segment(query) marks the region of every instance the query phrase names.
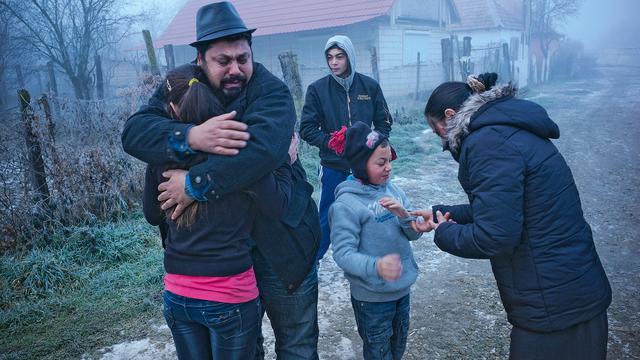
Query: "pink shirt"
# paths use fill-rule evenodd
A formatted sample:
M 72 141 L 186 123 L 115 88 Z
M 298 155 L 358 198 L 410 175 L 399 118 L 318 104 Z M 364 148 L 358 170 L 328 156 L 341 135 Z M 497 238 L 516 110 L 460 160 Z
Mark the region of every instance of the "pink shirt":
M 164 283 L 165 289 L 175 294 L 189 298 L 234 304 L 246 302 L 254 299 L 259 296 L 254 270 L 251 268 L 244 272 L 234 275 L 222 277 L 198 276 L 192 276 L 173 274 L 167 273 L 164 278 Z

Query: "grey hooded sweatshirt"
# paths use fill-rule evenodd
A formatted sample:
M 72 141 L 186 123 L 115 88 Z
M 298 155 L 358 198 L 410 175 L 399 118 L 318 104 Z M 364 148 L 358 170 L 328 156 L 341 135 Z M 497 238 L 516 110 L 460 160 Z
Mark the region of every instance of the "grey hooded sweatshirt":
M 337 46 L 345 52 L 349 60 L 350 72 L 348 76 L 344 78 L 337 76 L 331 72 L 331 75 L 348 93 L 354 78 L 355 70 L 355 49 L 351 41 L 347 36 L 341 35 L 337 35 L 330 38 L 326 43 L 324 51 L 326 55 L 328 49 L 334 46 Z
M 349 172 L 349 163 L 327 147 L 332 132 L 338 131 L 343 126 L 349 127 L 357 121 L 363 122 L 382 134 L 389 135 L 393 121 L 381 88 L 377 81 L 356 71 L 356 56 L 353 44 L 347 36 L 338 35 L 329 39 L 325 46 L 325 57 L 328 49 L 335 45 L 344 51 L 348 57 L 350 69 L 349 77 L 341 78 L 331 73 L 315 81 L 308 86 L 305 98 L 305 102 L 300 119 L 300 135 L 303 140 L 318 148 L 322 166 L 344 172 Z
M 350 177 L 336 188 L 336 199 L 329 211 L 329 220 L 331 228 L 331 240 L 334 261 L 343 269 L 350 284 L 352 297 L 359 301 L 382 302 L 398 300 L 409 293 L 411 285 L 416 281 L 418 269 L 409 240 L 415 240 L 421 237 L 422 233 L 415 232 L 411 227 L 408 218 L 404 220 L 398 218 L 379 204 L 379 200 L 384 197 L 392 197 L 400 201 L 405 209 L 410 209 L 410 204 L 404 192 L 390 182 L 382 185 L 365 185 L 351 176 Z M 386 281 L 379 276 L 376 269 L 376 262 L 378 258 L 394 253 L 400 254 L 403 269 L 400 278 L 395 281 Z

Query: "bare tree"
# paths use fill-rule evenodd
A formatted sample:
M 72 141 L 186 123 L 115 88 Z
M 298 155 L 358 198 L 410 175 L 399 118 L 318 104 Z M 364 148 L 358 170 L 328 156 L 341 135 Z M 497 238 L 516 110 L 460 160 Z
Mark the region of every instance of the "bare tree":
M 10 52 L 9 48 L 10 44 L 10 33 L 9 28 L 10 24 L 6 12 L 0 11 L 0 109 L 4 108 L 6 103 L 6 90 L 5 83 L 6 73 L 10 57 Z
M 530 12 L 531 26 L 531 36 L 539 40 L 541 51 L 544 59 L 542 64 L 538 64 L 539 70 L 537 73 L 537 82 L 543 82 L 548 78 L 550 59 L 550 47 L 552 43 L 562 37 L 557 29 L 557 25 L 563 22 L 567 17 L 576 13 L 582 3 L 582 0 L 528 0 L 524 3 L 527 4 Z
M 77 99 L 90 99 L 93 87 L 94 55 L 117 43 L 124 37 L 135 17 L 121 15 L 119 0 L 0 0 L 0 6 L 8 11 L 20 26 L 18 37 L 32 52 L 43 57 L 45 61 L 51 61 L 65 72 L 71 83 Z
M 15 30 L 15 21 L 6 9 L 0 7 L 0 109 L 6 107 L 8 95 L 7 92 L 7 80 L 10 69 L 17 65 L 16 59 L 23 58 L 23 50 L 19 45 L 14 36 Z

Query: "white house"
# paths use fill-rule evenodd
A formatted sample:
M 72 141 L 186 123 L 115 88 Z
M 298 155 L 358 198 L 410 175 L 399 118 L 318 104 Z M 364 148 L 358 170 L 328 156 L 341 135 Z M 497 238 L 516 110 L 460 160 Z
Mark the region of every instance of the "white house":
M 351 37 L 356 49 L 356 71 L 378 78 L 386 96 L 400 96 L 431 89 L 452 76 L 457 80 L 461 79 L 460 60 L 471 60 L 474 72 L 495 71 L 518 81 L 521 86 L 527 83 L 528 42 L 524 33 L 524 14 L 521 0 L 344 0 L 332 2 L 313 0 L 236 0 L 232 2 L 249 28 L 258 28 L 254 34 L 253 47 L 255 60 L 262 63 L 275 74 L 282 75 L 278 54 L 289 50 L 297 54 L 303 90 L 311 82 L 329 73 L 322 51 L 326 40 L 337 33 Z M 173 45 L 176 65 L 192 61 L 195 57 L 195 50 L 187 45 L 195 40 L 195 15 L 198 8 L 211 2 L 210 0 L 190 0 L 178 13 L 159 38 L 154 39 L 154 46 L 160 49 L 169 44 Z M 453 75 L 447 73 L 443 64 L 443 38 L 453 44 Z M 466 35 L 471 37 L 471 57 L 463 57 L 463 39 Z M 508 44 L 509 56 L 505 58 L 504 43 Z M 418 53 L 420 53 L 420 62 L 418 71 Z

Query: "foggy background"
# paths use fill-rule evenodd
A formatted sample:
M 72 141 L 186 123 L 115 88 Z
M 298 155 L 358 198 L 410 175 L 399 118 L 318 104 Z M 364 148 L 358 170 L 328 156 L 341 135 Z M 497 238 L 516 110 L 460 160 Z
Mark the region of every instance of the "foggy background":
M 640 21 L 637 20 L 640 13 L 640 2 L 633 0 L 585 0 L 577 14 L 567 20 L 564 29 L 568 37 L 581 41 L 588 50 L 592 51 L 609 48 L 640 48 Z

